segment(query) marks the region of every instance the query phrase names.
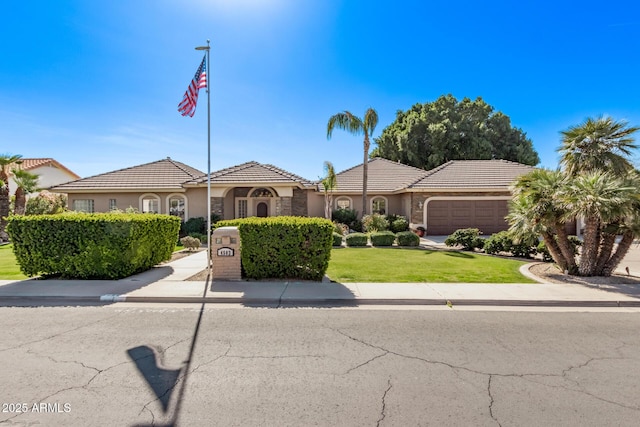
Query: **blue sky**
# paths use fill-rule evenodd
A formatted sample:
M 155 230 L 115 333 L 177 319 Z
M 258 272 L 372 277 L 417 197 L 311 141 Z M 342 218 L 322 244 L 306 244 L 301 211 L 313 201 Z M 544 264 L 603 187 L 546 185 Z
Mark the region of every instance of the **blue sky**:
M 378 110 L 380 121 L 374 137 L 393 121 L 396 112 L 450 93 L 459 99 L 480 97 L 512 118 L 512 124 L 528 133 L 545 167 L 556 167 L 559 132 L 591 116 L 608 115 L 640 125 L 640 8 L 635 1 L 544 1 L 533 2 L 310 0 L 38 0 L 4 2 L 0 24 L 0 153 L 20 154 L 24 157 L 53 157 L 83 177 L 170 157 L 207 171 L 206 93 L 202 90 L 195 117 L 181 117 L 176 108 L 203 55 L 193 49 L 211 39 L 211 83 L 212 171 L 251 160 L 273 164 L 311 180 L 321 176 L 325 159 L 341 171 L 362 161 L 362 138 L 338 131 L 327 141 L 326 126 L 329 116 L 345 109 L 361 116 L 369 106 Z

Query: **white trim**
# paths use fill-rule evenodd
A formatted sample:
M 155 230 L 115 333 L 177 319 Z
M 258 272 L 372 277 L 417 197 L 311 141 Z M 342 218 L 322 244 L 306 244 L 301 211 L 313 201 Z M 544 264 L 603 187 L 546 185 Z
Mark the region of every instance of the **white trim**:
M 384 196 L 380 195 L 375 195 L 370 198 L 369 201 L 370 206 L 369 207 L 369 212 L 373 213 L 373 204 L 374 200 L 380 198 L 384 200 L 385 202 L 385 206 L 384 210 L 385 210 L 384 214 L 385 216 L 388 212 L 388 207 L 389 205 L 388 198 Z
M 512 200 L 513 196 L 434 196 L 426 199 L 423 206 L 423 218 L 424 228 L 429 232 L 427 219 L 428 217 L 428 205 L 431 201 L 446 200 L 475 200 L 479 201 L 492 200 Z
M 170 202 L 172 198 L 181 198 L 184 202 L 184 216 L 183 220 L 185 221 L 189 218 L 188 213 L 188 200 L 185 194 L 179 193 L 172 193 L 166 196 L 166 213 L 170 215 Z
M 335 210 L 339 209 L 338 202 L 341 199 L 348 199 L 350 204 L 349 208 L 347 209 L 354 209 L 353 201 L 351 197 L 342 195 L 338 196 L 335 196 L 334 194 L 334 204 Z
M 139 197 L 139 211 L 144 213 L 143 208 L 143 200 L 148 199 L 154 198 L 157 200 L 159 213 L 161 213 L 161 197 L 154 193 L 145 193 L 140 196 Z

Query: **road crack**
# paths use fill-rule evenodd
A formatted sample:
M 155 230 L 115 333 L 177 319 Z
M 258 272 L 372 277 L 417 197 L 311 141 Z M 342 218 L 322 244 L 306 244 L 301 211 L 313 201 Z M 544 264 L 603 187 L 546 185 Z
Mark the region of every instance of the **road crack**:
M 379 427 L 386 417 L 386 401 L 387 395 L 391 389 L 392 388 L 391 379 L 390 377 L 387 384 L 388 385 L 387 389 L 384 392 L 382 398 L 382 405 L 380 418 L 377 421 L 377 422 L 376 426 Z

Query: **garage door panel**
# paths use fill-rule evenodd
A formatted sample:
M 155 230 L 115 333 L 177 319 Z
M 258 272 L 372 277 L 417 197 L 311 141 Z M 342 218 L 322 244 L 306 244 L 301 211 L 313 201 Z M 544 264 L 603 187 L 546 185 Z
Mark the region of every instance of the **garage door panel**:
M 479 228 L 486 235 L 508 229 L 508 224 L 504 218 L 508 212 L 508 204 L 506 200 L 437 200 L 428 202 L 427 209 L 427 233 L 433 235 L 448 235 L 461 228 Z

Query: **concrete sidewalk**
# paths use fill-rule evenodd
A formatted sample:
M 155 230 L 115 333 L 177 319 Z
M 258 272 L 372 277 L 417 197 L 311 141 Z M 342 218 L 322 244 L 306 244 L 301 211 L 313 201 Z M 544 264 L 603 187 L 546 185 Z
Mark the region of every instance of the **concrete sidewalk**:
M 601 286 L 541 283 L 533 284 L 476 284 L 454 283 L 346 283 L 291 281 L 241 281 L 235 282 L 185 281 L 190 277 L 206 267 L 206 252 L 202 251 L 131 277 L 120 280 L 46 280 L 0 281 L 0 303 L 7 304 L 30 301 L 63 305 L 86 303 L 105 304 L 120 302 L 187 303 L 233 303 L 251 306 L 348 306 L 371 305 L 451 305 L 593 307 L 640 307 L 640 285 Z

